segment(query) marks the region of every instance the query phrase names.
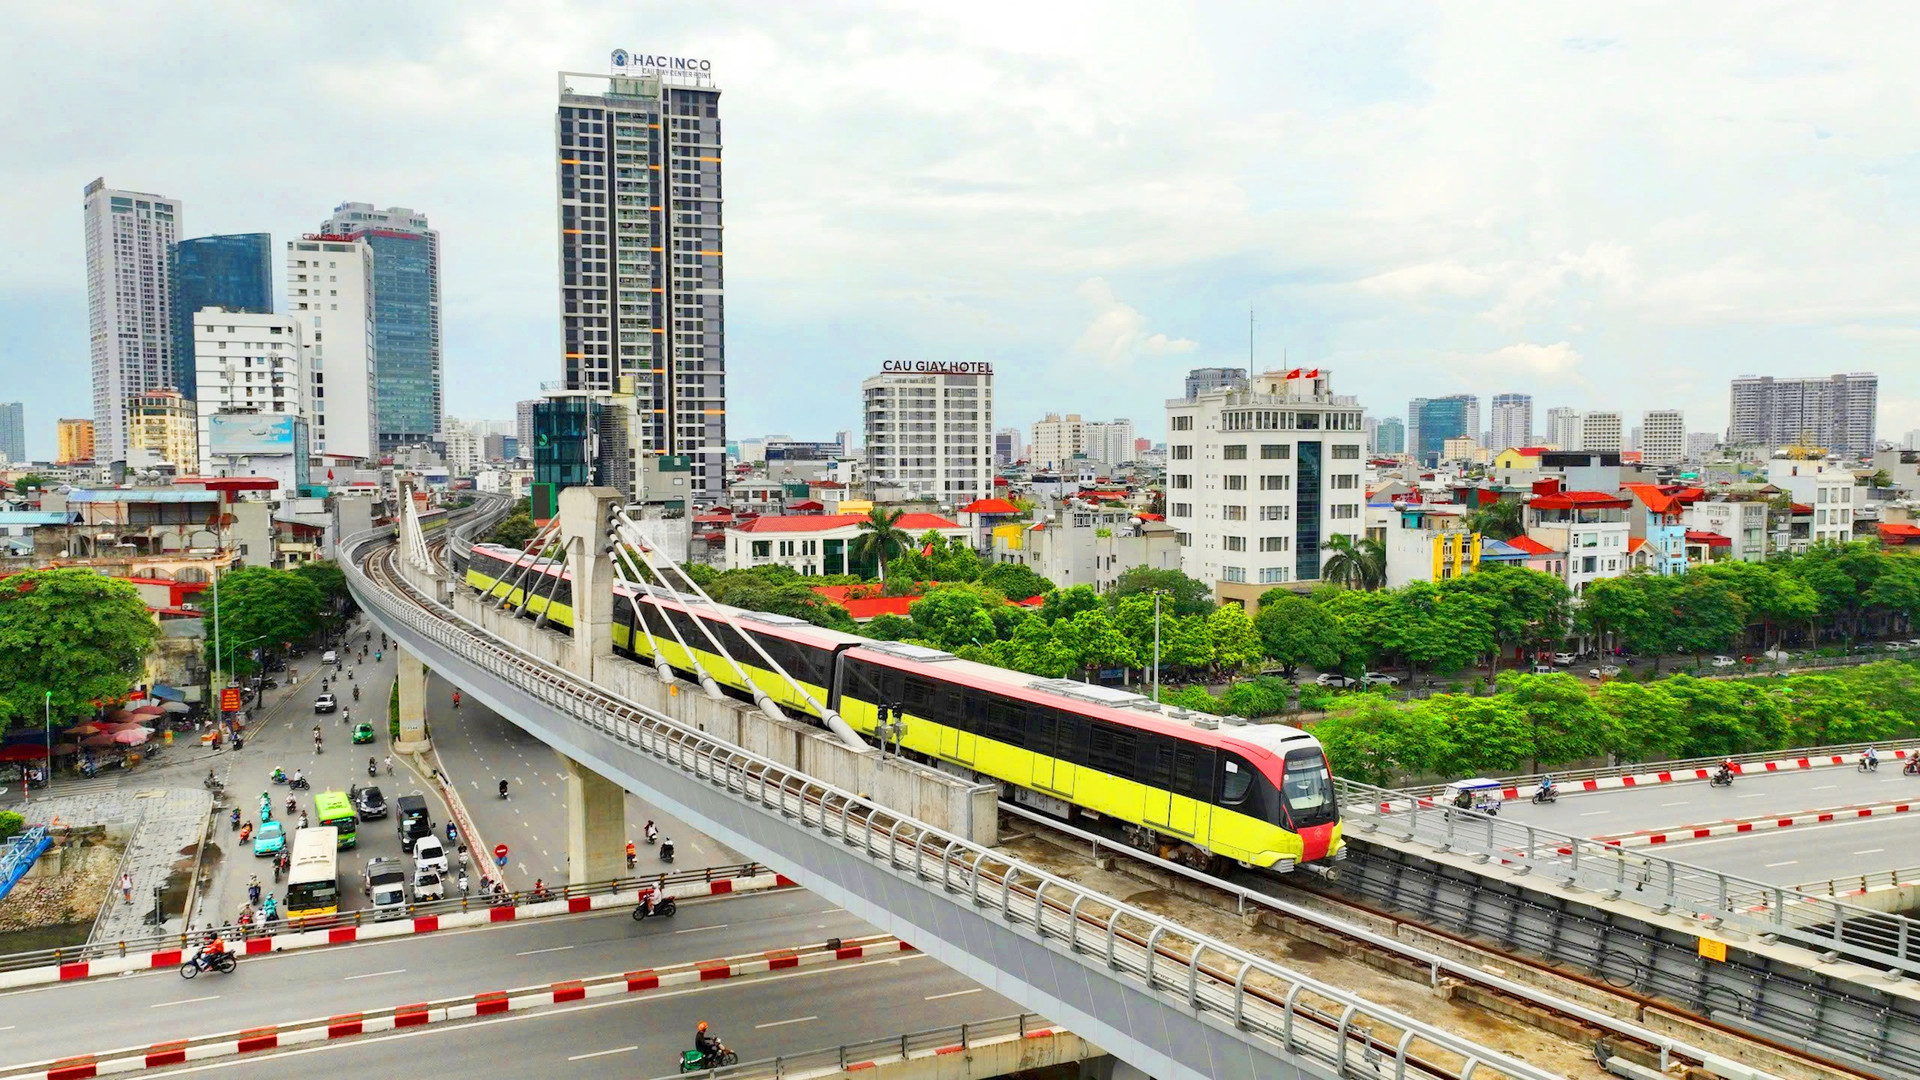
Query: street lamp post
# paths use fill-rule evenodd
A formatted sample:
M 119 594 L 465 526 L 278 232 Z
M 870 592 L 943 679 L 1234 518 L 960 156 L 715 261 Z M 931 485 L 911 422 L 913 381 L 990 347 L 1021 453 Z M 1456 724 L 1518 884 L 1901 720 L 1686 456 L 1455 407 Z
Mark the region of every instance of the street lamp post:
M 45 692 L 44 701 L 44 722 L 47 752 L 45 767 L 46 798 L 51 796 L 52 758 L 51 747 L 51 715 L 50 711 L 51 697 L 51 690 Z M 30 784 L 26 785 L 28 799 L 30 800 Z
M 1154 590 L 1154 638 L 1153 661 L 1153 699 L 1157 704 L 1160 699 L 1161 608 L 1161 590 Z

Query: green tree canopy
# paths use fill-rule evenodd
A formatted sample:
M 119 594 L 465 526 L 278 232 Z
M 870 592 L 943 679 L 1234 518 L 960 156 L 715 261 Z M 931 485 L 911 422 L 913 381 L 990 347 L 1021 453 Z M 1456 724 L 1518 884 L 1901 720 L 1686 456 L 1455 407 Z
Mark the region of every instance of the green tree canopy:
M 1329 669 L 1339 661 L 1342 649 L 1340 630 L 1336 621 L 1317 602 L 1283 589 L 1274 589 L 1262 595 L 1254 621 L 1265 655 L 1280 664 L 1285 677 L 1291 681 L 1301 665 Z
M 28 474 L 15 479 L 13 486 L 16 493 L 24 495 L 29 489 L 45 489 L 48 485 L 48 479 L 38 474 Z
M 1376 590 L 1384 586 L 1386 580 L 1385 553 L 1380 543 L 1369 538 L 1357 538 L 1344 534 L 1333 534 L 1320 545 L 1326 556 L 1321 569 L 1321 575 L 1324 580 L 1353 589 Z
M 315 561 L 302 564 L 293 571 L 308 580 L 319 590 L 324 608 L 332 610 L 344 610 L 351 602 L 351 596 L 347 586 L 345 574 L 334 561 Z
M 1609 748 L 1611 724 L 1582 683 L 1570 674 L 1532 675 L 1509 671 L 1501 674 L 1498 686 L 1532 731 L 1531 758 L 1536 768 L 1543 763 L 1552 764 L 1602 756 Z
M 49 703 L 55 723 L 89 715 L 98 703 L 122 699 L 133 684 L 141 682 L 147 654 L 159 633 L 136 588 L 127 582 L 104 577 L 84 568 L 24 571 L 0 580 L 0 675 L 0 731 L 13 726 L 40 726 Z
M 914 636 L 949 650 L 970 644 L 982 645 L 998 640 L 993 621 L 988 612 L 987 603 L 978 591 L 962 587 L 946 587 L 933 590 L 910 605 L 910 614 L 917 631 Z
M 988 567 L 982 571 L 978 578 L 979 583 L 996 589 L 1011 600 L 1024 600 L 1054 591 L 1055 584 L 1024 565 L 1016 563 L 999 563 Z
M 319 629 L 324 604 L 323 594 L 310 578 L 297 572 L 260 567 L 243 567 L 220 576 L 218 608 L 221 646 L 231 652 L 235 666 L 245 669 L 245 651 L 256 649 L 275 651 L 307 638 Z M 214 642 L 210 626 L 207 644 L 209 667 L 214 666 Z M 225 667 L 231 657 L 222 654 L 219 665 Z
M 1172 612 L 1182 615 L 1205 615 L 1214 608 L 1212 588 L 1206 583 L 1190 577 L 1178 570 L 1136 566 L 1123 571 L 1108 594 L 1109 599 L 1116 604 L 1125 597 L 1141 593 L 1163 592 L 1163 613 L 1171 606 Z
M 874 507 L 866 518 L 859 522 L 859 533 L 850 546 L 850 557 L 856 561 L 877 564 L 879 578 L 884 583 L 889 560 L 906 550 L 911 541 L 907 533 L 899 527 L 899 522 L 905 516 L 906 510 Z
M 1487 615 L 1489 632 L 1497 648 L 1488 650 L 1490 670 L 1501 650 L 1539 650 L 1554 647 L 1564 640 L 1571 622 L 1571 592 L 1559 577 L 1520 567 L 1489 565 L 1477 571 L 1442 583 L 1442 592 L 1462 592 L 1481 598 L 1480 609 Z
M 1227 673 L 1236 672 L 1260 660 L 1264 654 L 1262 640 L 1251 619 L 1240 605 L 1229 603 L 1216 608 L 1207 618 L 1207 630 L 1213 653 L 1213 662 L 1216 668 Z
M 1510 540 L 1524 533 L 1522 505 L 1517 499 L 1501 499 L 1478 509 L 1467 515 L 1464 522 L 1465 527 L 1473 532 L 1504 541 Z
M 511 514 L 502 520 L 492 529 L 487 538 L 488 542 L 514 548 L 522 548 L 537 535 L 538 530 L 528 513 L 521 512 Z

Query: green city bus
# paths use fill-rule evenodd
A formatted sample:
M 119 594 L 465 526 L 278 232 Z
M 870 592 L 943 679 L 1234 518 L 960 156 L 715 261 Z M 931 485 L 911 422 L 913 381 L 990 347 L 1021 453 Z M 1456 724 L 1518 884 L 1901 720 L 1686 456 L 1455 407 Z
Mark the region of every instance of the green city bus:
M 294 836 L 289 877 L 281 914 L 297 926 L 309 926 L 332 921 L 338 910 L 339 896 L 337 873 L 337 840 L 331 827 L 297 829 Z
M 315 799 L 315 809 L 318 826 L 335 828 L 338 832 L 337 847 L 341 850 L 357 847 L 356 823 L 357 819 L 347 795 L 339 791 L 320 792 Z

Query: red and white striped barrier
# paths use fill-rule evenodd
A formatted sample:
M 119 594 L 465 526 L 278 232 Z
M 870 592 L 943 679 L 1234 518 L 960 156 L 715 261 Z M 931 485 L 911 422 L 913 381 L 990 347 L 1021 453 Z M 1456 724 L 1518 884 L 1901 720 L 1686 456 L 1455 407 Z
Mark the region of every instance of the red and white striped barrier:
M 1920 803 L 1903 802 L 1813 810 L 1786 816 L 1736 820 L 1643 831 L 1628 834 L 1594 837 L 1597 841 L 1613 847 L 1633 848 L 1784 828 L 1906 813 L 1918 807 Z
M 242 956 L 412 935 L 437 931 L 632 906 L 637 900 L 636 888 L 518 905 L 486 906 L 481 903 L 463 911 L 275 934 L 233 940 L 233 946 Z M 0 971 L 0 990 L 158 968 L 178 968 L 189 954 L 179 947 L 54 965 Z M 666 891 L 677 900 L 743 894 L 779 888 L 797 887 L 795 882 L 781 874 L 761 874 L 747 877 L 675 884 Z
M 1556 782 L 1556 788 L 1562 792 L 1589 792 L 1709 780 L 1717 769 L 1717 765 Z M 1734 764 L 1733 772 L 1737 776 L 1857 765 L 1858 755 L 1823 755 Z M 1530 799 L 1536 787 L 1509 786 L 1500 790 L 1501 801 Z M 1389 813 L 1406 811 L 1416 799 L 1382 801 L 1378 805 L 1378 812 Z M 1891 749 L 1882 758 L 1897 761 L 1916 756 L 1920 751 L 1905 749 Z M 1421 809 L 1442 806 L 1443 800 L 1421 796 L 1417 801 Z
M 66 1058 L 11 1068 L 0 1075 L 0 1080 L 74 1080 L 250 1053 L 578 1001 L 788 969 L 913 951 L 911 944 L 883 936 L 836 944 L 772 951 L 516 989 L 484 992 L 461 998 L 407 1004 L 365 1012 L 346 1014 Z

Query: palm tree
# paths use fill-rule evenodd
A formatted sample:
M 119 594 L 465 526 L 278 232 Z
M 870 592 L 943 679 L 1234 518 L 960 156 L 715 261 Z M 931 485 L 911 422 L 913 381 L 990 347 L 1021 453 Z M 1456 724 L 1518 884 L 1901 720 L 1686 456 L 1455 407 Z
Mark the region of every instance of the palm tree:
M 1372 591 L 1383 587 L 1386 578 L 1384 550 L 1380 543 L 1369 538 L 1357 539 L 1347 534 L 1335 534 L 1322 543 L 1322 550 L 1330 553 L 1323 564 L 1321 575 L 1324 580 L 1350 588 Z
M 905 514 L 904 510 L 890 510 L 876 506 L 871 510 L 868 518 L 859 522 L 860 535 L 852 542 L 852 557 L 863 561 L 871 558 L 877 563 L 880 581 L 884 586 L 887 560 L 905 550 L 911 544 L 911 537 L 897 525 Z

